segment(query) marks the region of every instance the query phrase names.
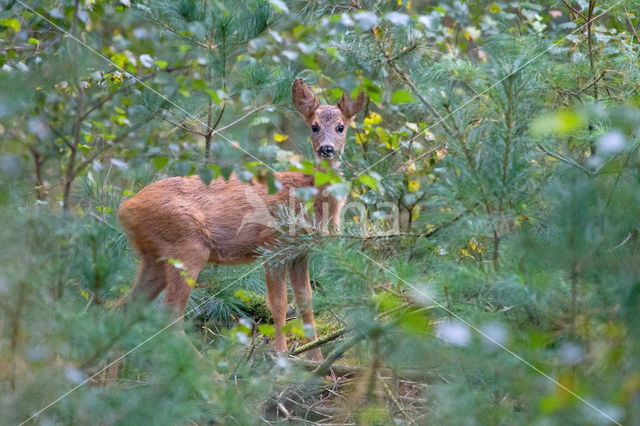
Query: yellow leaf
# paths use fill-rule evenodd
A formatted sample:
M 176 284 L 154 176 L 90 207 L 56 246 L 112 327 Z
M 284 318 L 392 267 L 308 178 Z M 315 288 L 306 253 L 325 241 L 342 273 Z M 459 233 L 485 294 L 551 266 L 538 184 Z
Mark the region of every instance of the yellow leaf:
M 366 142 L 366 133 L 357 132 L 355 136 L 356 143 L 361 145 Z
M 415 205 L 411 212 L 411 217 L 412 221 L 413 221 L 417 220 L 420 216 L 421 210 L 422 210 L 420 205 Z
M 85 300 L 89 300 L 90 297 L 88 291 L 86 289 L 82 289 L 80 290 L 80 294 Z
M 367 116 L 364 120 L 364 124 L 370 126 L 378 124 L 382 122 L 382 118 L 379 113 L 371 112 L 368 117 Z
M 20 21 L 18 19 L 12 18 L 8 18 L 6 19 L 0 19 L 0 26 L 2 26 L 12 28 L 15 33 L 19 32 L 21 27 Z
M 492 3 L 489 8 L 489 12 L 492 13 L 497 13 L 501 11 L 501 8 L 496 3 Z
M 281 134 L 279 133 L 275 133 L 273 136 L 274 141 L 278 143 L 280 143 L 285 141 L 288 139 L 288 135 Z
M 416 180 L 410 180 L 407 185 L 409 193 L 410 192 L 417 192 L 420 188 L 420 182 Z

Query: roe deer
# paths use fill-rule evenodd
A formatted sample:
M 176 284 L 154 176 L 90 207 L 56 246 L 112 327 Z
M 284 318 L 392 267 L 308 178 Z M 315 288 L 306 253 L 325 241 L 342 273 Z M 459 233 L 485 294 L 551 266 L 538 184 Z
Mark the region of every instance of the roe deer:
M 246 195 L 248 187 L 252 195 L 271 210 L 287 203 L 294 188 L 313 186 L 314 177 L 300 172 L 279 172 L 274 174 L 282 187 L 276 194 L 269 194 L 265 184 L 255 180 L 251 185 L 240 181 L 234 174 L 227 180 L 220 178 L 204 184 L 198 176 L 169 178 L 150 184 L 120 206 L 118 217 L 141 260 L 137 281 L 132 290 L 132 296 L 143 296 L 151 300 L 165 289 L 165 301 L 177 315 L 182 316 L 192 288 L 189 284 L 196 280 L 202 268 L 208 263 L 225 265 L 249 263 L 259 257 L 256 249 L 273 241 L 276 235 L 269 224 L 243 220 L 252 208 L 252 203 Z M 298 78 L 292 85 L 293 103 L 310 127 L 317 168 L 323 160 L 336 169 L 346 141 L 346 131 L 355 115 L 361 109 L 364 97 L 362 93 L 355 100 L 344 94 L 336 106 L 330 105 L 321 106 L 316 96 L 303 80 Z M 312 297 L 307 260 L 276 269 L 265 268 L 268 307 L 272 313 L 275 324 L 275 338 L 273 344 L 275 351 L 281 353 L 287 350 L 286 337 L 282 331 L 288 306 L 286 280 L 288 272 L 305 329 L 310 331 L 309 341 L 316 338 L 311 301 Z M 315 215 L 320 224 L 337 226 L 344 201 L 324 194 L 315 197 Z M 183 271 L 166 261 L 178 258 L 183 266 Z M 319 349 L 308 355 L 313 359 L 322 359 Z

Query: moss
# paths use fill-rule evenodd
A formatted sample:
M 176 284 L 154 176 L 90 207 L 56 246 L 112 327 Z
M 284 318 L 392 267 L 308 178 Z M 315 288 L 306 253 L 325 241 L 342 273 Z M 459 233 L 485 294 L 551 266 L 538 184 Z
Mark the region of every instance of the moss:
M 248 316 L 252 317 L 256 323 L 266 323 L 273 324 L 273 318 L 266 304 L 266 301 L 264 296 L 257 293 L 245 290 L 241 290 L 234 293 L 238 298 L 242 300 L 241 310 Z
M 329 312 L 322 312 L 315 317 L 316 333 L 319 337 L 336 331 L 342 327 Z M 287 322 L 287 327 L 290 331 L 287 337 L 290 345 L 295 343 L 302 344 L 308 343 L 304 335 L 301 318 L 296 318 Z

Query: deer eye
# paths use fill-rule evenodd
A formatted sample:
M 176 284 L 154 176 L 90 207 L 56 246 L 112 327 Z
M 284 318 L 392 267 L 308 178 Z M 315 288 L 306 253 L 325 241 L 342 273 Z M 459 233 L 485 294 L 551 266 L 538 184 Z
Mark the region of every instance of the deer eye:
M 344 126 L 345 125 L 341 124 L 337 126 L 336 129 L 337 132 L 342 133 L 344 130 Z
M 311 127 L 312 132 L 317 133 L 319 130 L 320 129 L 318 125 L 314 123 Z

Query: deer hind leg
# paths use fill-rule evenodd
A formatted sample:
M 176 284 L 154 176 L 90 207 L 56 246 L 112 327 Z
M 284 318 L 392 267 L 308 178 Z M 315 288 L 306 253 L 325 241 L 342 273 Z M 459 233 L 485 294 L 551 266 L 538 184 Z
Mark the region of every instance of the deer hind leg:
M 317 339 L 312 303 L 312 291 L 309 278 L 308 261 L 300 261 L 293 265 L 290 270 L 290 275 L 293 291 L 302 319 L 305 334 L 307 341 L 311 341 Z M 313 360 L 323 360 L 322 352 L 318 349 L 314 349 L 308 352 L 308 357 Z
M 178 317 L 182 317 L 187 303 L 193 287 L 189 283 L 193 284 L 196 280 L 201 270 L 206 264 L 209 257 L 209 250 L 202 246 L 193 243 L 181 250 L 179 247 L 175 247 L 171 250 L 176 255 L 166 256 L 179 262 L 172 264 L 166 262 L 164 268 L 167 279 L 167 285 L 164 300 L 167 305 L 169 305 L 174 315 Z
M 267 305 L 273 316 L 275 328 L 275 339 L 273 343 L 273 349 L 278 353 L 286 352 L 287 346 L 286 337 L 282 330 L 285 324 L 286 314 L 288 307 L 286 280 L 285 271 L 281 269 L 265 269 L 265 274 L 267 290 Z

